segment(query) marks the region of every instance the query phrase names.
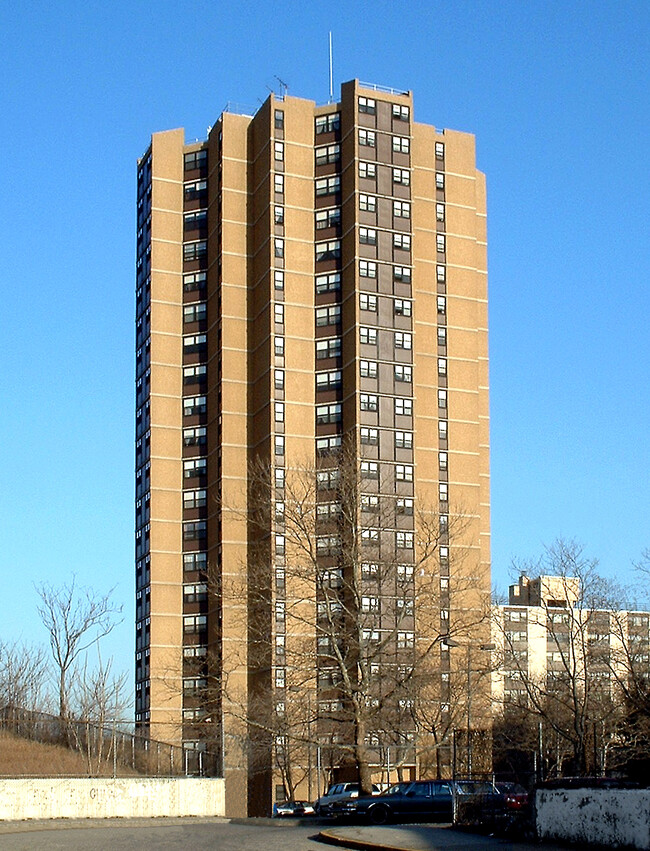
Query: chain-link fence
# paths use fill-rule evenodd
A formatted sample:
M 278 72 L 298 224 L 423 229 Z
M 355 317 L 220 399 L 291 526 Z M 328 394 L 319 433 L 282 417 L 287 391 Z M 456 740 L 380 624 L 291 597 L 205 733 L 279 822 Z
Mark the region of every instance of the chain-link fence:
M 43 764 L 43 773 L 50 774 L 54 773 L 77 774 L 81 776 L 221 776 L 221 755 L 211 750 L 184 747 L 148 738 L 129 729 L 131 725 L 123 720 L 111 720 L 101 725 L 88 720 L 78 719 L 67 721 L 48 713 L 36 712 L 10 707 L 0 708 L 0 733 L 6 738 L 10 736 L 16 741 L 23 740 L 59 746 L 78 756 L 71 771 L 69 761 L 64 771 L 56 772 L 56 764 Z M 21 765 L 15 764 L 15 775 L 21 774 Z

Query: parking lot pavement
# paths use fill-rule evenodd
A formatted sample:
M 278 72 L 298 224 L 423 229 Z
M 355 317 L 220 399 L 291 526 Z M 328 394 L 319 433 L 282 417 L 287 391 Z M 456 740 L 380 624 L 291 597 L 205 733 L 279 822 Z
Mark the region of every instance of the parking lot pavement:
M 540 851 L 540 845 L 533 842 L 522 842 L 482 835 L 454 829 L 449 825 L 424 826 L 418 825 L 399 825 L 401 826 L 357 827 L 350 826 L 327 828 L 321 831 L 319 835 L 320 840 L 340 847 L 368 851 L 444 851 L 450 849 L 493 849 L 495 851 Z M 542 846 L 545 851 L 566 851 L 567 846 L 546 843 Z

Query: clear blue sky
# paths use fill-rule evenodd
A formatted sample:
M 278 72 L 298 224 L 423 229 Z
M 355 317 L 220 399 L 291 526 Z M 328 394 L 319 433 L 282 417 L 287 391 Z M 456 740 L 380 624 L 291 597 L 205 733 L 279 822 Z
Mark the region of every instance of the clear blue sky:
M 414 90 L 416 120 L 477 134 L 478 164 L 488 177 L 491 364 L 493 580 L 505 587 L 511 556 L 532 556 L 557 535 L 578 538 L 609 574 L 628 575 L 631 562 L 650 544 L 648 334 L 649 81 L 650 3 L 486 0 L 315 4 L 311 2 L 87 2 L 23 0 L 0 11 L 0 122 L 0 268 L 4 284 L 0 324 L 0 452 L 0 638 L 44 637 L 35 626 L 34 581 L 61 581 L 72 573 L 103 591 L 114 584 L 126 617 L 109 648 L 130 670 L 133 634 L 133 365 L 135 160 L 146 149 L 151 132 L 184 125 L 188 139 L 201 138 L 229 100 L 255 106 L 283 79 L 293 94 L 326 103 L 328 92 L 328 29 L 333 31 L 335 88 L 351 78 Z

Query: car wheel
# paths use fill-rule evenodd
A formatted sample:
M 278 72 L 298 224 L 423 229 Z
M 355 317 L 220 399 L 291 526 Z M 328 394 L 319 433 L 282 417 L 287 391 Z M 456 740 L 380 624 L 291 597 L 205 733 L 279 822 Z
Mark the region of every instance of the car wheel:
M 369 810 L 369 820 L 374 825 L 383 825 L 387 823 L 389 816 L 389 810 L 383 805 L 376 805 Z

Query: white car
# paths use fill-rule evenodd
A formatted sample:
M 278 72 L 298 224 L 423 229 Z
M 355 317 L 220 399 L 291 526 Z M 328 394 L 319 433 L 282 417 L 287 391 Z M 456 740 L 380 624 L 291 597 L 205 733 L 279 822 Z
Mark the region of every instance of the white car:
M 332 806 L 335 802 L 356 798 L 359 796 L 359 782 L 344 782 L 331 785 L 326 794 L 317 799 L 314 805 L 314 810 L 317 815 L 324 816 L 330 815 Z M 379 794 L 379 788 L 373 784 L 372 791 L 373 795 Z

